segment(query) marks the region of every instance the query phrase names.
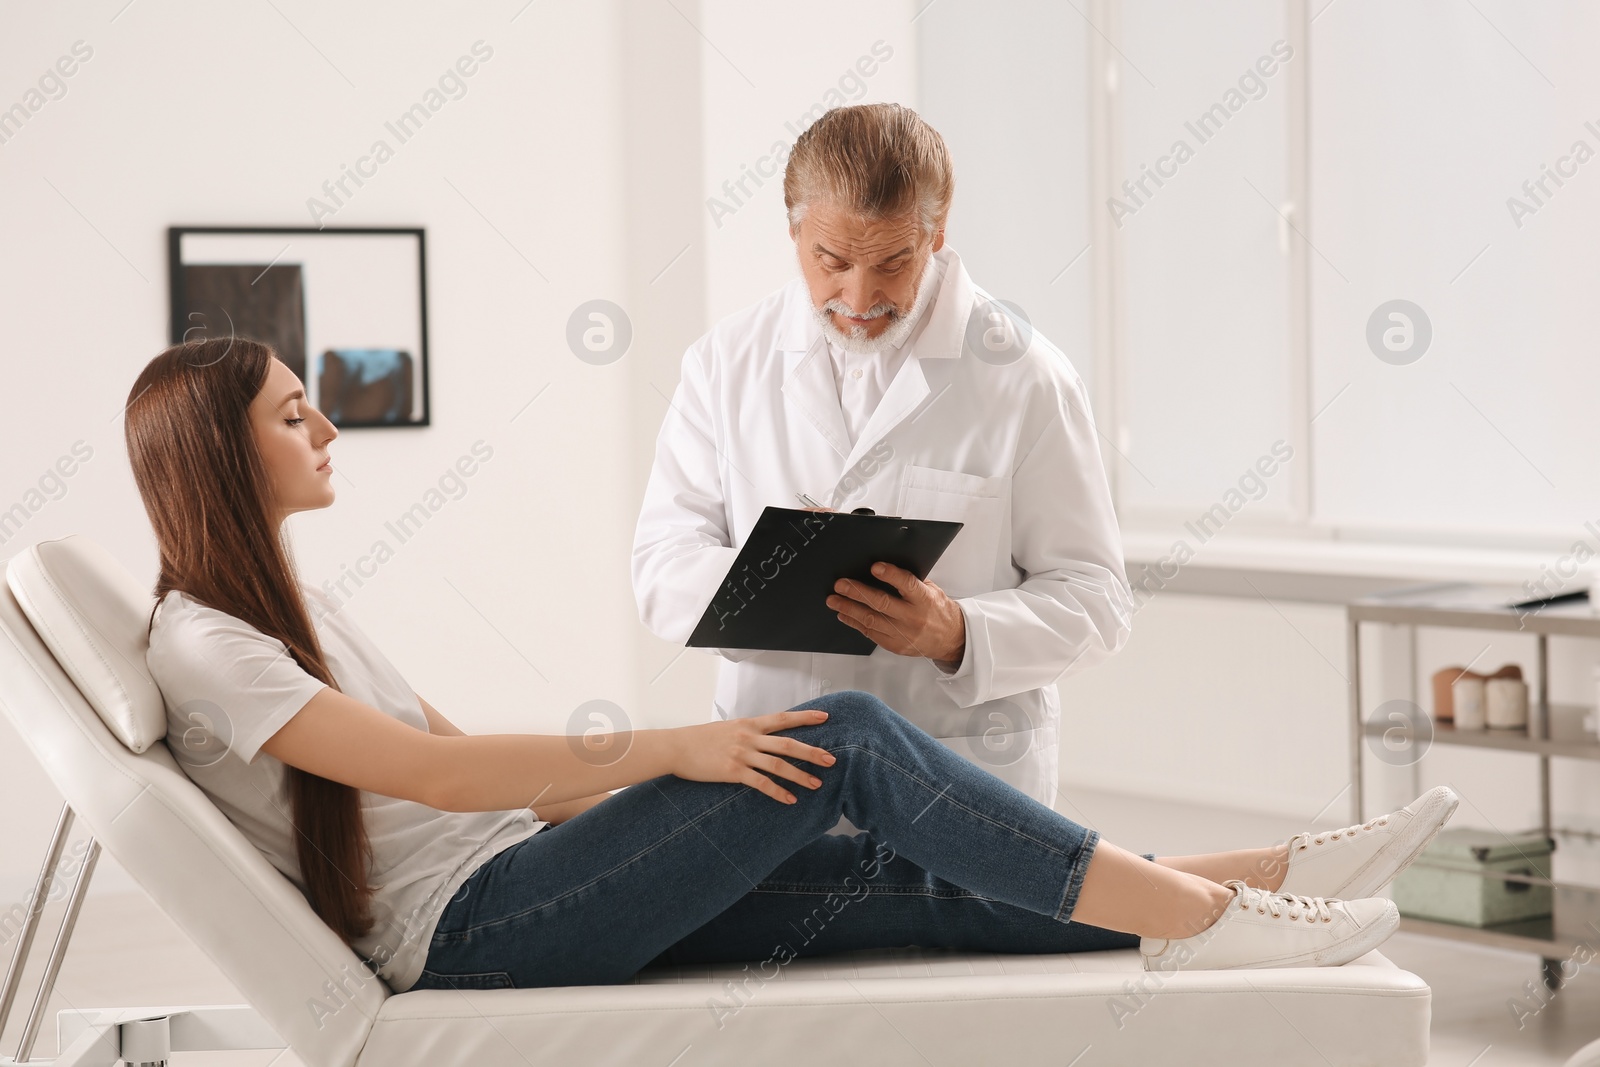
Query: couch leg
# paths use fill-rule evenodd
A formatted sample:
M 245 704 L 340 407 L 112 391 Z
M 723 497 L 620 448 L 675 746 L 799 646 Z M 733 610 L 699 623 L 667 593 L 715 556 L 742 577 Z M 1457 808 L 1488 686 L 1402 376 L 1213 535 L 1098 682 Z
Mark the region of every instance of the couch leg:
M 61 923 L 49 953 L 13 1062 L 28 1061 L 77 921 L 100 851 L 99 843 L 90 835 L 82 862 L 76 873 Z M 72 808 L 64 804 L 34 890 L 19 938 L 0 988 L 0 1033 L 4 1029 L 28 959 L 37 927 L 60 863 L 61 853 L 74 818 Z
M 37 879 L 4 979 L 0 984 L 0 1034 L 5 1030 L 16 995 L 19 990 L 23 970 L 29 958 L 41 915 L 48 899 L 64 846 L 75 816 L 69 805 L 63 804 L 56 827 L 46 851 L 45 860 Z
M 169 1015 L 155 1018 L 129 1021 L 120 1024 L 120 1057 L 134 1067 L 167 1067 L 172 1052 Z
M 57 1045 L 62 1051 L 54 1060 L 36 1059 L 23 1061 L 0 1056 L 0 1067 L 112 1067 L 125 1063 L 137 1067 L 166 1067 L 172 1053 L 286 1049 L 286 1044 L 252 1006 L 241 1004 L 182 1007 L 66 1009 L 57 1012 Z

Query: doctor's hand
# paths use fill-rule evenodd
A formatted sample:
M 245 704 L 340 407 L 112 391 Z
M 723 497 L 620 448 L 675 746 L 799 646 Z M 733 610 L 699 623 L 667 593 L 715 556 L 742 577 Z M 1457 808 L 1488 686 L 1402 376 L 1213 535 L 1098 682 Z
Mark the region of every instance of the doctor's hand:
M 795 797 L 767 776 L 774 774 L 814 790 L 821 782 L 780 756 L 785 756 L 823 766 L 831 766 L 837 759 L 825 750 L 790 737 L 769 736 L 778 731 L 825 722 L 829 713 L 820 709 L 799 709 L 675 728 L 668 733 L 674 743 L 669 773 L 693 781 L 744 783 L 784 803 L 795 803 Z
M 837 581 L 826 603 L 837 612 L 840 620 L 865 634 L 877 644 L 898 655 L 927 657 L 952 673 L 959 667 L 965 651 L 965 622 L 959 605 L 934 583 L 923 581 L 908 570 L 880 561 L 873 566 L 874 576 L 896 588 L 899 598 L 876 588 L 844 578 Z

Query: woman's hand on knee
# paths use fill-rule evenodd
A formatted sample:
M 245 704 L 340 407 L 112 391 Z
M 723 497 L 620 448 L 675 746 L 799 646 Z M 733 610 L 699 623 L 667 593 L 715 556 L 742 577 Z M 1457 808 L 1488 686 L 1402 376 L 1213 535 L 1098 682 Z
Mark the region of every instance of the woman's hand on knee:
M 671 774 L 692 781 L 743 783 L 785 803 L 794 803 L 796 798 L 767 775 L 776 775 L 815 790 L 820 784 L 812 775 L 795 766 L 784 756 L 826 767 L 834 763 L 836 758 L 823 749 L 789 737 L 772 736 L 778 731 L 825 722 L 829 713 L 819 709 L 799 709 L 682 727 L 672 731 L 676 743 Z

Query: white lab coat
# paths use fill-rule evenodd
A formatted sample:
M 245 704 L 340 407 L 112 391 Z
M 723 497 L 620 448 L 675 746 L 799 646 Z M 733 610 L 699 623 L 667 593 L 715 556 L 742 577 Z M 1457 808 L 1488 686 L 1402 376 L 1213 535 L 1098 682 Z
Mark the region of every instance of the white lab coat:
M 727 317 L 688 349 L 661 429 L 636 531 L 631 573 L 642 622 L 661 639 L 685 644 L 765 506 L 798 507 L 797 491 L 840 511 L 866 506 L 881 514 L 960 521 L 965 525 L 927 577 L 958 602 L 967 626 L 964 658 L 952 674 L 925 657 L 900 656 L 878 646 L 869 656 L 722 649 L 713 709 L 721 717 L 766 715 L 845 688 L 869 691 L 948 746 L 1047 806 L 1057 801 L 1060 710 L 1054 681 L 1117 652 L 1130 632 L 1132 609 L 1119 535 L 1084 384 L 1063 355 L 1035 332 L 1023 355 L 1007 364 L 979 358 L 965 344 L 970 313 L 989 295 L 977 289 L 948 245 L 930 265 L 944 276 L 908 355 L 853 447 L 848 444 L 831 362 L 803 280 L 798 278 L 759 303 Z

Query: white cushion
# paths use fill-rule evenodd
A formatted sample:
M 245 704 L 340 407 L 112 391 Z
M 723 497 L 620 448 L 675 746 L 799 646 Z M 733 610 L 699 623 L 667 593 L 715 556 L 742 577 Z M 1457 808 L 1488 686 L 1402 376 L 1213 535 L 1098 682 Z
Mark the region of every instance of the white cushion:
M 408 992 L 386 999 L 358 1060 L 358 1067 L 469 1063 L 476 1067 L 563 1067 L 576 1064 L 738 1065 L 870 1064 L 874 1067 L 1066 1067 L 1148 1067 L 1167 1063 L 1193 1067 L 1420 1067 L 1428 1060 L 1431 993 L 1427 985 L 1375 951 L 1342 967 L 1207 971 L 1161 974 L 1143 971 L 1136 950 L 1043 955 L 1006 955 L 928 950 L 887 950 L 836 956 L 643 971 L 632 985 Z
M 167 733 L 163 698 L 146 666 L 147 626 L 155 600 L 105 549 L 81 534 L 36 544 L 9 561 L 6 570 L 7 583 L 36 632 L 112 733 L 135 753 L 141 753 Z

